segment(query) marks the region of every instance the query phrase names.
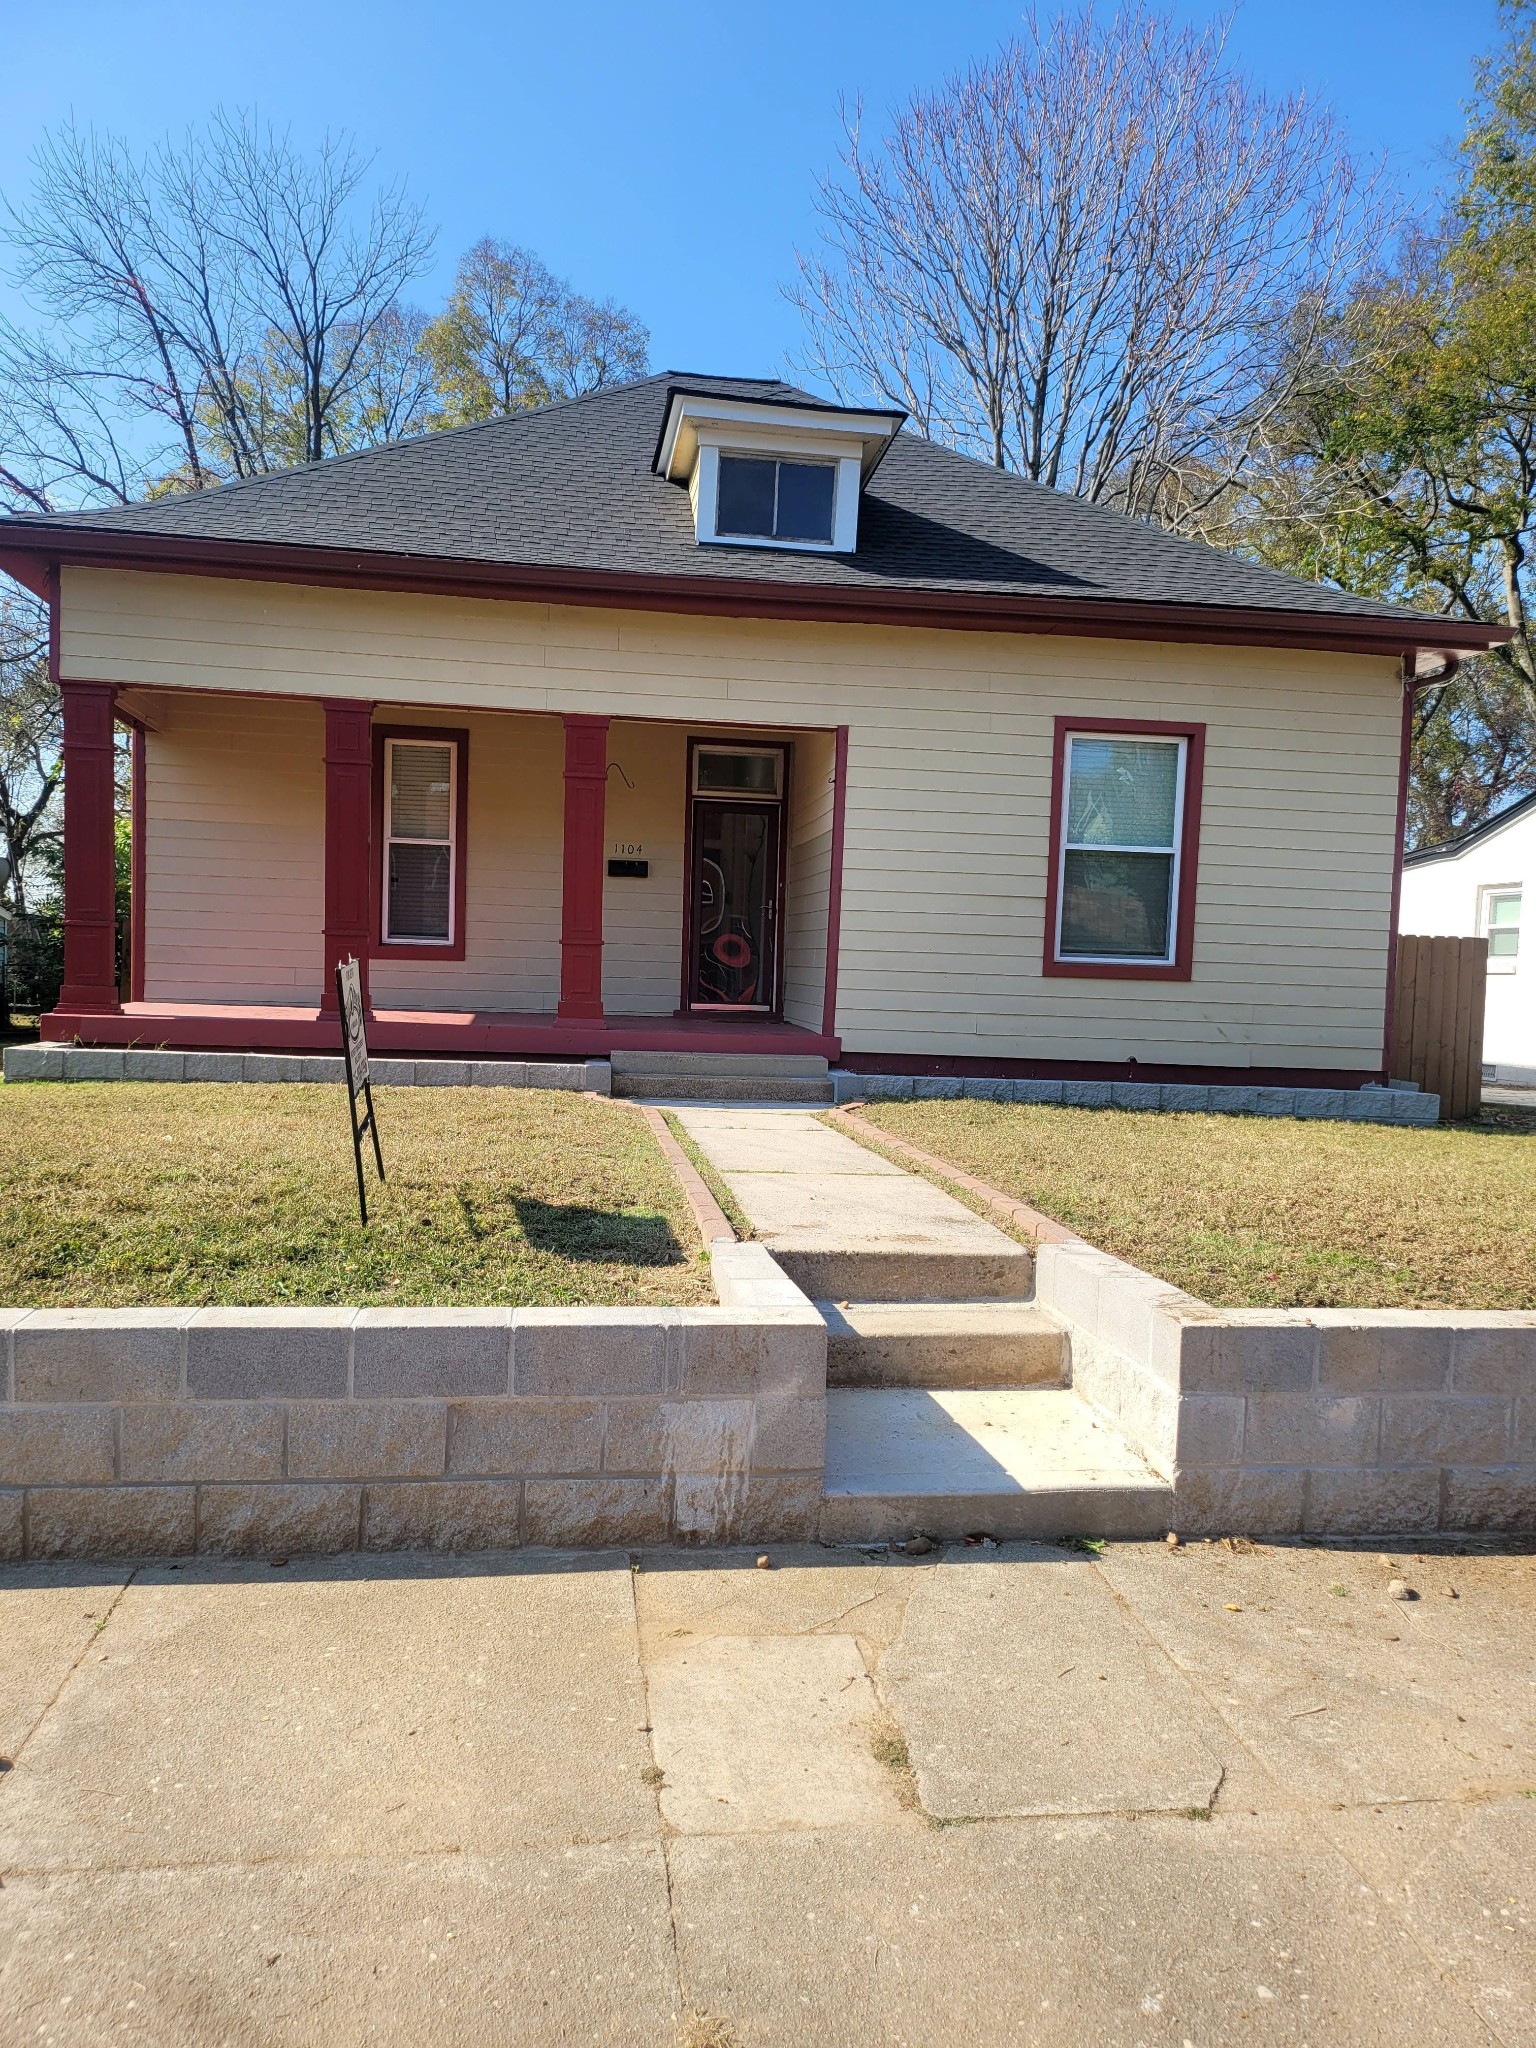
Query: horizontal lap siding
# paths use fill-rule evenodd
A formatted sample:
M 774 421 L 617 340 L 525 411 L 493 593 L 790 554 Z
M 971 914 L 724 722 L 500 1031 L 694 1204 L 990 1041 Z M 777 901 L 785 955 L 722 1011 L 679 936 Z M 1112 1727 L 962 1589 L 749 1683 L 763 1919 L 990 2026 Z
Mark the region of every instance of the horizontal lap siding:
M 1396 663 L 1383 657 L 657 615 L 66 569 L 64 673 L 156 685 L 401 698 L 420 706 L 599 712 L 617 719 L 851 729 L 838 1027 L 849 1050 L 985 1056 L 1371 1068 L 1379 1060 L 1395 825 L 1400 699 Z M 1053 722 L 1056 715 L 1205 721 L 1208 733 L 1193 984 L 1047 980 L 1040 976 Z M 787 958 L 796 1017 L 809 1022 L 811 943 L 791 902 Z M 631 954 L 609 924 L 623 966 L 614 969 L 638 1006 L 660 1001 L 661 971 Z M 814 889 L 809 838 L 799 881 Z
M 835 737 L 829 733 L 809 734 L 796 745 L 787 822 L 788 837 L 783 942 L 785 951 L 784 1014 L 789 1021 L 818 1031 L 821 1027 L 825 986 L 827 920 L 831 862 L 835 767 Z
M 645 878 L 613 878 L 605 881 L 603 985 L 604 1007 L 617 1014 L 672 1016 L 679 1006 L 681 988 L 685 846 L 687 734 L 680 727 L 617 723 L 610 728 L 605 829 L 609 857 L 644 859 L 650 870 Z

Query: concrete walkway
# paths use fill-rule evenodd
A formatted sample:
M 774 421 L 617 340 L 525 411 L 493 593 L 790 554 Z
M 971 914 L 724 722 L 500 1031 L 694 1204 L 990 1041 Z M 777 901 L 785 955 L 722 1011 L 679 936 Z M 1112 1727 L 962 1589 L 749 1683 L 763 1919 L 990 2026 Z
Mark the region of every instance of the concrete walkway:
M 0 1579 L 0 2042 L 136 2048 L 502 2048 L 936 2048 L 1009 2042 L 1032 2048 L 1404 2048 L 1530 2048 L 1536 2039 L 1536 1574 L 1532 1558 L 1125 1544 L 1093 1557 L 1045 1548 L 954 1549 L 921 1561 L 832 1550 L 753 1554 L 407 1557 L 125 1569 L 9 1567 Z M 1421 1597 L 1389 1599 L 1394 1572 Z

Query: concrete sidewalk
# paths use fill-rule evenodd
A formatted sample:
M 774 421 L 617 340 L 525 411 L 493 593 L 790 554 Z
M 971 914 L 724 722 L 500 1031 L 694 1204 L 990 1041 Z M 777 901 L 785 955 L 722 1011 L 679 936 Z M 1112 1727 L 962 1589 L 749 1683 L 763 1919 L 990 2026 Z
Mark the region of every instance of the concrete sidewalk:
M 958 1548 L 921 1560 L 826 1550 L 753 1554 L 402 1557 L 128 1570 L 12 1566 L 0 1578 L 0 2041 L 161 2048 L 606 2043 L 645 2048 L 939 2048 L 1010 2041 L 1047 2048 L 1536 2044 L 1536 1561 L 1524 1554 L 1382 1558 L 1344 1550 L 1122 1544 L 1095 1556 L 1043 1547 Z M 1420 1597 L 1388 1598 L 1394 1574 Z

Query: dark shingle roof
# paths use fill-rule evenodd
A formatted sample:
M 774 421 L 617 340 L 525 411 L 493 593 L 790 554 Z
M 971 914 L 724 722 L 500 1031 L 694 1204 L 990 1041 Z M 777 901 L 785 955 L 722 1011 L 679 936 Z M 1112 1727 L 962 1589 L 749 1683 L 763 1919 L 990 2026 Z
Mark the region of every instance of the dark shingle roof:
M 696 543 L 687 492 L 653 473 L 652 462 L 671 387 L 754 400 L 824 403 L 775 380 L 730 379 L 668 373 L 533 412 L 421 438 L 208 491 L 124 508 L 0 521 L 0 547 L 33 547 L 50 528 L 153 540 L 263 544 L 483 564 L 682 579 L 704 585 L 722 580 L 855 593 L 940 592 L 950 595 L 1243 608 L 1369 620 L 1414 620 L 1421 615 L 1287 576 L 954 453 L 913 433 L 898 434 L 865 491 L 856 553 L 849 557 Z

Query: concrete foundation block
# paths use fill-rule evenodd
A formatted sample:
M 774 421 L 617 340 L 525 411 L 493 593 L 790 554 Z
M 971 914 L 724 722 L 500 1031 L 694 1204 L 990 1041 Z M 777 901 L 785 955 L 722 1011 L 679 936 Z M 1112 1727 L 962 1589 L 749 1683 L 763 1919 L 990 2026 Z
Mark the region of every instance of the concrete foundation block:
M 999 1101 L 1012 1101 L 1014 1082 L 1004 1078 L 966 1078 L 963 1083 L 963 1096 L 968 1099 Z
M 750 1399 L 701 1399 L 653 1401 L 614 1401 L 607 1406 L 607 1431 L 602 1460 L 604 1471 L 619 1474 L 665 1474 L 677 1472 L 700 1475 L 745 1474 L 752 1456 L 754 1405 Z
M 300 1061 L 298 1078 L 303 1082 L 313 1084 L 335 1084 L 344 1083 L 346 1078 L 345 1061 L 341 1055 L 304 1056 Z M 373 1063 L 369 1062 L 371 1076 Z
M 1511 1444 L 1511 1455 L 1516 1462 L 1536 1464 L 1536 1398 L 1514 1402 Z
M 784 1475 L 752 1476 L 738 1514 L 738 1541 L 753 1543 L 810 1542 L 816 1539 L 823 1502 L 821 1476 Z M 681 1506 L 678 1517 L 681 1534 Z
M 1113 1084 L 1107 1082 L 1083 1080 L 1067 1080 L 1062 1083 L 1062 1095 L 1060 1099 L 1065 1106 L 1084 1108 L 1104 1108 L 1113 1105 Z
M 1296 1114 L 1297 1090 L 1289 1088 L 1261 1087 L 1257 1089 L 1254 1113 L 1261 1116 L 1290 1117 Z
M 470 1086 L 473 1081 L 473 1063 L 466 1061 L 423 1059 L 415 1061 L 415 1086 Z
M 185 1556 L 194 1552 L 196 1534 L 195 1489 L 191 1486 L 42 1487 L 28 1491 L 28 1556 L 34 1559 Z
M 24 1492 L 20 1489 L 0 1488 L 0 1561 L 9 1562 L 21 1560 L 24 1554 Z
M 1438 1123 L 1440 1116 L 1440 1099 L 1438 1095 L 1425 1093 L 1413 1094 L 1401 1093 L 1394 1090 L 1391 1094 L 1392 1110 L 1391 1121 L 1410 1126 L 1424 1126 Z
M 1340 1470 L 1314 1471 L 1310 1476 L 1305 1529 L 1319 1534 L 1424 1533 L 1439 1527 L 1440 1503 L 1440 1469 L 1435 1466 L 1358 1471 Z
M 392 1058 L 376 1059 L 369 1056 L 370 1084 L 382 1086 L 407 1086 L 416 1085 L 417 1075 L 417 1063 L 412 1060 Z
M 1162 1108 L 1162 1084 L 1131 1082 L 1117 1082 L 1111 1084 L 1111 1106 L 1132 1111 L 1156 1111 Z
M 725 1310 L 694 1310 L 679 1319 L 680 1361 L 675 1390 L 687 1396 L 749 1397 L 769 1394 L 823 1397 L 826 1384 L 826 1327 L 814 1310 L 764 1310 L 747 1323 Z
M 583 1091 L 603 1095 L 612 1095 L 612 1064 L 606 1060 L 590 1060 L 585 1063 L 583 1085 Z
M 1258 1114 L 1258 1090 L 1250 1085 L 1213 1084 L 1209 1089 L 1209 1108 L 1212 1113 L 1242 1115 Z
M 279 1404 L 236 1402 L 197 1403 L 172 1401 L 131 1405 L 120 1412 L 120 1471 L 124 1482 L 271 1481 L 282 1477 L 284 1412 Z
M 513 1478 L 478 1480 L 447 1480 L 368 1485 L 364 1490 L 362 1513 L 362 1544 L 366 1550 L 422 1549 L 443 1551 L 515 1548 L 521 1540 L 522 1482 Z
M 454 1402 L 450 1408 L 448 1470 L 455 1475 L 473 1476 L 542 1474 L 565 1475 L 596 1474 L 603 1468 L 604 1410 L 600 1402 L 521 1397 Z
M 524 1087 L 528 1085 L 528 1064 L 521 1062 L 493 1060 L 474 1062 L 472 1072 L 472 1084 L 479 1087 Z
M 527 1543 L 562 1548 L 603 1548 L 666 1543 L 671 1531 L 671 1482 L 658 1477 L 638 1478 L 602 1478 L 537 1479 L 526 1482 L 524 1508 L 524 1538 Z
M 3 1071 L 6 1082 L 39 1081 L 62 1081 L 64 1077 L 64 1049 L 56 1045 L 26 1044 L 5 1046 L 3 1054 Z
M 1452 1467 L 1447 1473 L 1443 1525 L 1449 1529 L 1512 1531 L 1536 1530 L 1536 1462 L 1484 1467 Z
M 184 1055 L 184 1080 L 206 1083 L 232 1083 L 244 1079 L 244 1056 L 238 1053 L 214 1052 L 190 1052 Z
M 1099 1286 L 1116 1262 L 1092 1246 L 1041 1243 L 1035 1253 L 1036 1297 L 1040 1305 L 1064 1320 L 1076 1331 L 1092 1334 L 1097 1330 Z
M 205 1309 L 196 1312 L 186 1330 L 186 1384 L 189 1395 L 213 1400 L 282 1397 L 301 1399 L 341 1399 L 347 1395 L 353 1309 L 260 1308 Z
M 531 1061 L 526 1065 L 524 1085 L 533 1088 L 542 1087 L 579 1092 L 585 1085 L 585 1063 L 579 1064 Z
M 289 1478 L 316 1480 L 426 1479 L 443 1476 L 446 1468 L 447 1411 L 444 1403 L 427 1400 L 343 1400 L 300 1402 L 289 1411 L 287 1469 Z
M 180 1052 L 155 1050 L 141 1051 L 128 1049 L 124 1056 L 124 1079 L 130 1081 L 178 1083 L 184 1081 L 186 1055 Z
M 1062 1104 L 1064 1098 L 1064 1090 L 1067 1084 L 1060 1080 L 1046 1079 L 1022 1079 L 1015 1082 L 1013 1099 L 1018 1103 L 1045 1106 Z
M 1300 1470 L 1240 1468 L 1231 1470 L 1197 1469 L 1177 1475 L 1172 1527 L 1185 1534 L 1240 1534 L 1277 1536 L 1299 1533 L 1303 1523 L 1307 1473 Z
M 64 1052 L 64 1079 L 68 1081 L 121 1081 L 124 1077 L 125 1053 L 119 1049 L 83 1047 L 67 1047 Z
M 195 1310 L 120 1309 L 116 1310 L 71 1309 L 35 1311 L 18 1324 L 13 1335 L 16 1400 L 23 1402 L 173 1401 L 181 1394 L 183 1333 Z
M 1164 1083 L 1161 1090 L 1163 1110 L 1172 1112 L 1203 1113 L 1209 1112 L 1211 1091 L 1209 1085 Z
M 231 1556 L 262 1555 L 332 1555 L 359 1548 L 362 1488 L 355 1485 L 277 1483 L 265 1485 L 229 1484 L 206 1485 L 198 1488 L 198 1553 Z
M 0 1408 L 0 1486 L 26 1487 L 60 1485 L 78 1488 L 110 1483 L 115 1478 L 116 1416 L 111 1408 L 79 1405 Z
M 1252 1465 L 1331 1466 L 1367 1467 L 1378 1463 L 1380 1403 L 1372 1399 L 1308 1395 L 1262 1394 L 1248 1399 L 1244 1446 L 1244 1460 Z
M 1510 1402 L 1490 1397 L 1388 1397 L 1382 1404 L 1381 1462 L 1390 1465 L 1426 1464 L 1472 1466 L 1502 1464 L 1510 1455 L 1512 1410 Z
M 515 1393 L 573 1397 L 666 1392 L 672 1318 L 664 1312 L 621 1308 L 571 1310 L 530 1308 L 515 1311 L 512 1334 L 512 1383 Z
M 1417 1316 L 1411 1323 L 1403 1314 L 1367 1319 L 1346 1311 L 1315 1312 L 1320 1335 L 1318 1386 L 1327 1391 L 1346 1393 L 1431 1393 L 1449 1386 L 1455 1331 L 1447 1324 L 1435 1325 Z
M 242 1079 L 248 1082 L 271 1083 L 294 1083 L 303 1080 L 304 1059 L 298 1056 L 277 1054 L 245 1054 L 242 1060 Z
M 825 1461 L 826 1399 L 770 1396 L 757 1400 L 752 1458 L 754 1476 L 776 1473 L 822 1473 Z
M 1246 1404 L 1241 1396 L 1213 1395 L 1186 1395 L 1179 1403 L 1177 1424 L 1176 1463 L 1181 1471 L 1188 1467 L 1236 1467 L 1241 1462 Z
M 1255 1394 L 1303 1393 L 1315 1386 L 1320 1347 L 1319 1331 L 1313 1325 L 1285 1310 L 1227 1311 L 1211 1337 L 1185 1342 L 1182 1364 L 1182 1384 L 1185 1391 Z
M 930 1076 L 926 1077 L 913 1077 L 912 1100 L 948 1100 L 959 1099 L 964 1091 L 964 1084 L 961 1078 L 953 1076 Z
M 1518 1396 L 1536 1396 L 1536 1316 L 1485 1328 L 1458 1327 L 1453 1336 L 1451 1381 L 1457 1391 L 1475 1394 Z
M 1346 1096 L 1344 1091 L 1300 1088 L 1295 1091 L 1292 1114 L 1301 1119 L 1316 1119 L 1337 1120 L 1343 1117 Z
M 353 1393 L 357 1398 L 507 1395 L 510 1385 L 512 1311 L 504 1308 L 370 1308 L 358 1312 L 353 1330 Z
M 833 1076 L 836 1098 L 839 1102 L 851 1100 L 898 1100 L 911 1099 L 914 1085 L 912 1077 L 899 1075 L 844 1073 L 838 1070 Z

